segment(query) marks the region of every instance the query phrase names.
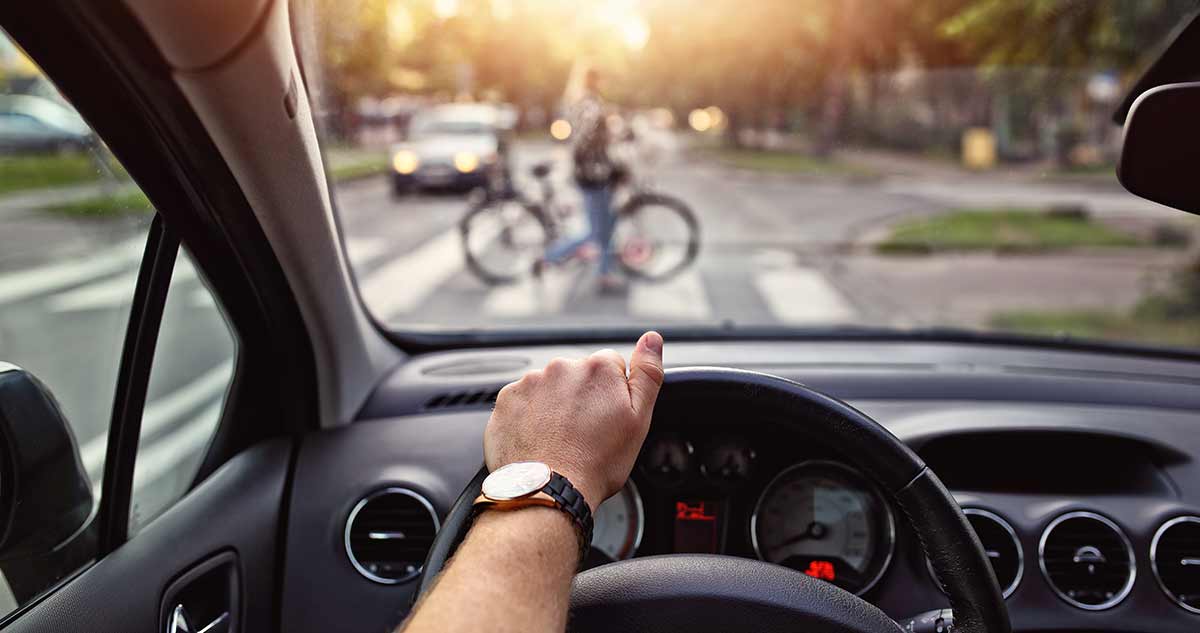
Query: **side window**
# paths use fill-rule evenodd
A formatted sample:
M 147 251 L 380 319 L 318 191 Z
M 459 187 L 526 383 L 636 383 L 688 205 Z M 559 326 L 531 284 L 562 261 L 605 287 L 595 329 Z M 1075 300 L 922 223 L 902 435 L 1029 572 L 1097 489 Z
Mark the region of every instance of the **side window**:
M 0 501 L 5 529 L 0 535 L 0 619 L 52 588 L 98 556 L 96 511 L 99 505 L 122 356 L 137 280 L 155 211 L 146 198 L 80 116 L 4 32 L 0 31 L 0 128 Z M 130 536 L 187 493 L 216 427 L 233 371 L 235 341 L 214 299 L 181 248 L 172 276 L 152 364 L 131 495 Z
M 15 367 L 36 378 L 57 404 L 56 429 L 65 426 L 56 454 L 78 451 L 79 466 L 72 479 L 86 482 L 72 490 L 75 512 L 63 505 L 44 515 L 29 510 L 19 518 L 39 522 L 29 527 L 54 535 L 53 542 L 17 541 L 8 533 L 0 547 L 0 617 L 29 601 L 95 557 L 96 540 L 84 528 L 98 507 L 120 360 L 138 272 L 154 211 L 84 122 L 17 47 L 0 30 L 0 119 L 13 124 L 0 126 L 0 366 Z M 8 415 L 5 433 L 30 429 L 30 421 Z M 74 120 L 74 129 L 59 128 L 47 121 L 37 126 L 38 117 Z M 12 369 L 0 375 L 6 386 L 12 385 L 18 370 Z M 5 458 L 10 458 L 14 447 L 5 446 Z M 0 481 L 9 492 L 14 484 Z
M 235 341 L 215 299 L 198 274 L 185 250 L 181 249 L 176 261 L 154 356 L 135 466 L 129 531 L 131 537 L 182 496 L 190 487 L 218 423 L 234 370 Z

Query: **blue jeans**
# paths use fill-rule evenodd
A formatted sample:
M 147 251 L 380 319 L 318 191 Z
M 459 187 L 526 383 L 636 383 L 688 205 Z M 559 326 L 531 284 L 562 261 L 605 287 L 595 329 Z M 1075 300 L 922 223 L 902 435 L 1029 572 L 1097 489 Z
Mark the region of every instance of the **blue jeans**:
M 615 227 L 615 217 L 611 209 L 613 192 L 611 187 L 580 187 L 583 203 L 588 218 L 589 228 L 587 233 L 577 238 L 561 240 L 547 249 L 546 260 L 552 263 L 560 263 L 569 257 L 580 247 L 590 241 L 595 242 L 600 250 L 599 273 L 603 275 L 612 271 L 611 242 L 613 231 Z

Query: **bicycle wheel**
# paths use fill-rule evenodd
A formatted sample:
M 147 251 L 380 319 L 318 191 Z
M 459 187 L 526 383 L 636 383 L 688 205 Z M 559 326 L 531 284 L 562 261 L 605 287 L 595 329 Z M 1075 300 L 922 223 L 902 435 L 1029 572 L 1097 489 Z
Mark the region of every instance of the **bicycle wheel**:
M 623 270 L 632 278 L 655 281 L 665 280 L 679 273 L 694 261 L 699 251 L 699 226 L 694 214 L 684 202 L 670 196 L 652 193 L 634 195 L 619 211 L 612 242 L 614 251 Z
M 534 262 L 543 255 L 551 235 L 550 228 L 539 207 L 518 197 L 484 199 L 472 206 L 460 223 L 460 230 L 467 266 L 476 275 L 487 284 L 502 284 L 511 283 L 531 272 Z

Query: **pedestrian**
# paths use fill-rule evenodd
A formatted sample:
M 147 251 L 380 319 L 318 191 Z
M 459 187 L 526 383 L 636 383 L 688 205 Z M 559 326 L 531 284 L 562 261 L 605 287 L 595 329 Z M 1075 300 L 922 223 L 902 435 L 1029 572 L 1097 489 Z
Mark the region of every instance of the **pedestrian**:
M 623 286 L 620 277 L 613 272 L 613 259 L 611 245 L 616 219 L 612 207 L 613 189 L 623 175 L 623 168 L 610 156 L 611 133 L 607 123 L 608 107 L 600 95 L 601 74 L 596 68 L 579 64 L 574 70 L 564 97 L 564 105 L 571 128 L 571 142 L 574 179 L 580 190 L 589 225 L 587 233 L 579 237 L 567 238 L 549 246 L 543 260 L 538 262 L 534 273 L 540 273 L 546 264 L 557 264 L 577 254 L 587 258 L 598 258 L 598 286 L 603 293 L 618 290 Z

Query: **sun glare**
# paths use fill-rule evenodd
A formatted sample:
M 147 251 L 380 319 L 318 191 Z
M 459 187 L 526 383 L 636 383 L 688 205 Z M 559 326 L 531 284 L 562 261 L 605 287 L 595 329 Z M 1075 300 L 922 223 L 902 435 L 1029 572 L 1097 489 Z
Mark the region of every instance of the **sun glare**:
M 435 0 L 433 7 L 434 12 L 437 17 L 444 20 L 457 15 L 459 8 L 459 0 Z
M 637 15 L 628 17 L 620 27 L 622 39 L 625 45 L 632 50 L 640 50 L 644 48 L 648 41 L 650 34 L 649 28 L 644 19 Z

